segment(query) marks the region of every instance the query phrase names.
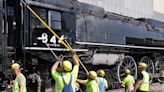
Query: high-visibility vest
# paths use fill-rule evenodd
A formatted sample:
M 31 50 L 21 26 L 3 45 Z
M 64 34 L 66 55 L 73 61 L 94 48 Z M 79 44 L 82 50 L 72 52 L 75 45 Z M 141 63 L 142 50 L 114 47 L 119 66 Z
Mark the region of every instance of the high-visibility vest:
M 134 84 L 135 82 L 135 81 L 132 75 L 130 75 L 130 74 L 126 76 L 122 82 L 125 86 L 128 86 L 130 84 Z
M 141 79 L 141 85 L 140 83 L 139 90 L 142 91 L 149 91 L 149 81 L 150 77 L 149 73 L 148 73 L 145 71 L 140 72 L 142 73 L 143 77 L 142 81 Z
M 12 88 L 12 92 L 19 92 L 20 88 L 19 82 L 22 78 L 25 83 L 24 84 L 25 87 L 23 92 L 27 92 L 26 85 L 26 81 L 25 77 L 21 74 L 22 75 L 17 76 L 15 80 L 11 81 L 13 82 Z
M 125 85 L 125 88 L 127 90 L 127 92 L 130 92 L 134 90 L 134 83 L 135 83 L 135 81 L 132 75 L 129 74 L 129 75 L 127 75 L 122 82 Z M 126 92 L 126 91 L 125 92 Z
M 99 88 L 98 84 L 96 80 L 90 80 L 92 81 L 87 81 L 86 85 L 86 89 L 85 92 L 99 92 Z

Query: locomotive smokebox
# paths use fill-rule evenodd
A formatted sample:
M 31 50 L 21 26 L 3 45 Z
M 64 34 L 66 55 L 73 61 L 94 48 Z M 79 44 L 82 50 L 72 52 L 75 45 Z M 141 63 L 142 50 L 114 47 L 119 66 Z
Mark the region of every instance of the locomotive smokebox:
M 123 60 L 124 56 L 124 54 L 115 54 L 111 53 L 109 54 L 105 54 L 101 53 L 103 54 L 95 54 L 93 57 L 92 64 L 97 65 L 101 64 L 106 65 L 116 65 L 114 64 L 121 62 L 119 61 Z

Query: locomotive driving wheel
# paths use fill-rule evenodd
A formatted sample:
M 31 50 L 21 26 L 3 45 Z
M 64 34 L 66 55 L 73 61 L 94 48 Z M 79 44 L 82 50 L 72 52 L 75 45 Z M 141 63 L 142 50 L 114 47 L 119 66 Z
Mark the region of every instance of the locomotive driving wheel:
M 161 76 L 157 78 L 159 82 L 162 82 L 163 84 L 164 80 L 164 62 L 163 64 L 164 60 L 164 56 L 160 56 L 162 57 L 157 58 L 156 64 L 155 64 L 157 72 L 160 73 Z
M 154 68 L 154 64 L 151 58 L 147 56 L 145 56 L 141 58 L 140 62 L 143 62 L 147 64 L 147 66 L 146 71 L 151 74 L 151 76 L 155 75 L 154 74 L 155 69 Z M 151 81 L 152 83 L 153 78 L 151 77 L 150 83 Z
M 135 60 L 130 56 L 125 56 L 121 63 L 120 62 L 117 68 L 117 74 L 119 82 L 121 82 L 122 79 L 123 81 L 124 75 L 124 69 L 127 68 L 131 71 L 131 73 L 135 78 L 137 75 L 137 66 Z
M 112 71 L 111 71 L 108 69 L 105 70 L 106 74 L 105 78 L 107 79 L 108 83 L 109 90 L 110 89 L 116 88 L 114 82 L 115 82 L 112 75 Z

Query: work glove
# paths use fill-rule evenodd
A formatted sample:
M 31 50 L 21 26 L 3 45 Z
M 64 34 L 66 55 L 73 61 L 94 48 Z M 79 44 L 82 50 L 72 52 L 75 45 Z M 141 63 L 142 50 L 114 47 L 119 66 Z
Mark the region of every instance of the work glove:
M 76 54 L 76 52 L 72 50 L 70 50 L 70 53 L 72 56 Z
M 58 58 L 58 62 L 62 63 L 61 62 L 63 61 L 64 57 L 63 55 L 59 55 Z

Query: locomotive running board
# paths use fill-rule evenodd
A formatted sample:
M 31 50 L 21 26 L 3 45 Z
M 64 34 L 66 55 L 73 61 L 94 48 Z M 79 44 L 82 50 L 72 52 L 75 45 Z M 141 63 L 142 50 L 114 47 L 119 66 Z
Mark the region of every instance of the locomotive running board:
M 63 48 L 52 48 L 38 47 L 25 47 L 26 50 L 40 50 L 47 51 L 51 50 L 56 51 L 69 51 L 67 49 Z M 73 51 L 80 52 L 87 52 L 89 50 L 87 49 L 73 49 Z
M 110 44 L 98 43 L 82 42 L 78 42 L 77 40 L 76 44 L 85 45 L 89 45 L 102 46 L 116 47 L 130 48 L 134 48 L 138 49 L 136 48 L 141 49 L 146 49 L 153 50 L 151 49 L 158 50 L 164 50 L 164 48 L 160 47 L 153 47 L 139 46 L 125 45 L 114 44 Z

